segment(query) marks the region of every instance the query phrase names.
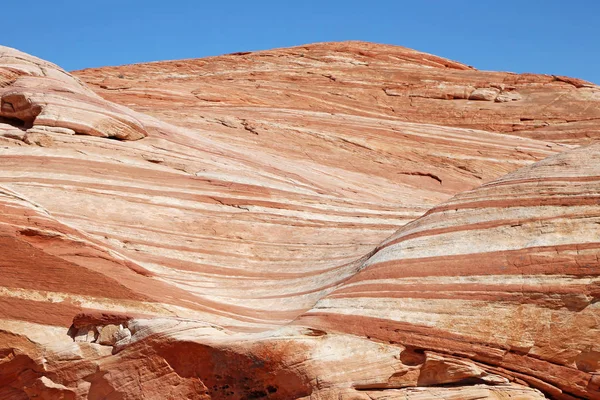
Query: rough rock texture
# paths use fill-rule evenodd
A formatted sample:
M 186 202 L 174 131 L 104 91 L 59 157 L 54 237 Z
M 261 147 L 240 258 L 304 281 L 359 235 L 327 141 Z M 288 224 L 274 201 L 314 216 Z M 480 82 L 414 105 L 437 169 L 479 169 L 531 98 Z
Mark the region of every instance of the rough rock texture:
M 458 63 L 403 48 L 352 42 L 314 45 L 274 51 L 80 71 L 75 74 L 96 91 L 54 65 L 8 48 L 0 47 L 0 250 L 0 398 L 179 399 L 477 399 L 600 398 L 597 297 L 598 239 L 600 232 L 599 145 L 575 148 L 598 136 L 599 87 L 572 78 L 481 72 Z
M 3 46 L 0 50 L 0 121 L 29 132 L 48 132 L 64 134 L 79 134 L 97 136 L 126 140 L 135 140 L 147 136 L 144 128 L 127 109 L 108 102 L 99 97 L 80 81 L 54 65 Z
M 202 122 L 201 116 L 214 115 L 226 125 L 232 119 L 263 120 L 263 112 L 271 108 L 301 110 L 310 115 L 315 111 L 397 121 L 403 121 L 486 130 L 557 142 L 583 144 L 600 137 L 600 87 L 581 80 L 559 76 L 479 71 L 460 63 L 401 47 L 358 42 L 316 44 L 286 49 L 237 54 L 194 60 L 172 61 L 79 71 L 75 74 L 92 85 L 104 97 L 177 124 L 195 127 Z M 262 130 L 259 125 L 257 133 L 269 135 L 268 126 Z

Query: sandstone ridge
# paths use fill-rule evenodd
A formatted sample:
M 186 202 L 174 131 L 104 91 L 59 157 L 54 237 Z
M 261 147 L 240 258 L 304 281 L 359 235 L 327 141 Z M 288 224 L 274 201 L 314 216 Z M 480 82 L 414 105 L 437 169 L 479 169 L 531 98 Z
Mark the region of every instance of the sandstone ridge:
M 600 88 L 573 78 L 478 71 L 463 64 L 405 48 L 348 41 L 208 58 L 91 69 L 68 74 L 57 66 L 13 49 L 0 47 L 0 248 L 0 398 L 127 399 L 150 398 L 245 399 L 556 399 L 599 398 L 598 238 L 600 231 L 600 149 L 596 143 Z
M 338 115 L 346 114 L 385 119 L 483 130 L 557 142 L 577 144 L 588 143 L 599 137 L 598 124 L 600 117 L 600 88 L 592 83 L 564 76 L 481 71 L 457 62 L 402 47 L 359 42 L 313 44 L 285 49 L 233 54 L 194 60 L 171 61 L 84 70 L 74 73 L 91 85 L 104 97 L 179 124 L 197 124 L 199 119 L 192 109 L 215 113 L 226 111 L 222 117 L 262 118 L 255 110 L 270 108 L 328 112 Z

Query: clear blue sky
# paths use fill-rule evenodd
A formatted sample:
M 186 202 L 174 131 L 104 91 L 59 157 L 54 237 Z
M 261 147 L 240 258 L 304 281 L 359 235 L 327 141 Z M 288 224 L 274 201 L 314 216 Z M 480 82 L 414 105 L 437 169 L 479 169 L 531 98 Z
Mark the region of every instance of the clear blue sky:
M 0 6 L 2 26 L 1 44 L 13 47 L 54 62 L 69 70 L 91 67 L 170 59 L 193 58 L 235 52 L 283 47 L 323 41 L 362 40 L 406 46 L 466 63 L 480 69 L 544 73 L 574 76 L 600 84 L 600 32 L 597 27 L 600 16 L 600 0 L 346 0 L 234 0 L 120 0 L 53 0 L 7 1 Z

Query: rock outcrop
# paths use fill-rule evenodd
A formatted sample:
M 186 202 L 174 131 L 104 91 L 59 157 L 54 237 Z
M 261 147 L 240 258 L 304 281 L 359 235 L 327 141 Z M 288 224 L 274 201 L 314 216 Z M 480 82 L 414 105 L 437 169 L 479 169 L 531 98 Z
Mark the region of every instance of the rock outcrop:
M 8 48 L 0 48 L 0 121 L 20 129 L 30 134 L 50 132 L 62 134 L 79 134 L 112 138 L 122 140 L 135 140 L 148 136 L 141 124 L 127 109 L 103 100 L 80 81 L 54 65 Z
M 599 146 L 587 144 L 598 136 L 600 88 L 572 78 L 482 72 L 452 61 L 403 48 L 351 42 L 188 60 L 86 70 L 71 75 L 54 65 L 8 48 L 0 48 L 0 327 L 0 398 L 133 399 L 139 398 L 260 399 L 477 399 L 600 398 L 598 332 L 600 319 L 596 310 L 600 221 Z
M 588 143 L 600 136 L 600 88 L 588 82 L 561 76 L 480 71 L 460 63 L 401 47 L 359 42 L 314 44 L 286 49 L 238 54 L 194 60 L 172 61 L 79 71 L 75 74 L 93 86 L 102 96 L 180 125 L 198 126 L 205 114 L 218 115 L 217 119 L 262 119 L 268 108 L 300 110 L 309 115 L 315 111 L 346 115 L 477 129 L 557 142 L 577 144 Z
M 364 269 L 322 300 L 297 321 L 322 330 L 337 330 L 386 342 L 398 342 L 427 355 L 429 350 L 466 358 L 477 362 L 485 371 L 497 373 L 510 379 L 522 380 L 556 398 L 600 398 L 598 382 L 600 323 L 600 281 L 597 273 L 600 268 L 600 144 L 563 153 L 517 171 L 472 191 L 468 191 L 437 207 L 388 238 L 364 264 Z

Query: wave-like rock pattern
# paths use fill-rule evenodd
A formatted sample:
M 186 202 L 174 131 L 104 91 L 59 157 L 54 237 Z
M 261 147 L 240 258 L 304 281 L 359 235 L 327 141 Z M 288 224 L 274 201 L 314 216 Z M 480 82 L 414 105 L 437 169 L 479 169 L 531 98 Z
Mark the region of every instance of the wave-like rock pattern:
M 345 43 L 78 72 L 102 97 L 56 66 L 9 48 L 0 48 L 0 95 L 3 103 L 0 124 L 0 341 L 0 398 L 135 399 L 139 398 L 260 399 L 480 399 L 597 397 L 595 333 L 596 199 L 596 146 L 573 151 L 527 166 L 575 146 L 554 142 L 584 143 L 596 133 L 582 122 L 594 113 L 596 86 L 566 78 L 481 72 L 458 63 L 402 48 L 358 43 Z M 555 121 L 571 114 L 574 122 L 552 125 L 555 135 L 539 129 L 508 135 L 505 122 L 528 109 Z M 414 91 L 417 78 L 427 93 L 442 82 L 461 82 L 450 94 L 421 97 L 403 94 L 405 86 Z M 515 88 L 481 83 L 512 80 L 520 82 Z M 495 111 L 482 118 L 484 101 Z M 415 108 L 415 97 L 428 100 Z
M 313 305 L 320 298 L 357 271 L 359 260 L 399 226 L 413 219 L 451 195 L 560 151 L 563 147 L 547 143 L 489 133 L 349 115 L 337 116 L 315 111 L 293 110 L 263 110 L 259 130 L 269 131 L 269 135 L 249 133 L 249 124 L 232 125 L 212 124 L 194 130 L 171 125 L 129 110 L 151 135 L 140 141 L 118 141 L 79 135 L 65 135 L 50 131 L 36 133 L 38 141 L 28 146 L 15 140 L 2 150 L 0 184 L 44 206 L 58 221 L 81 231 L 140 266 L 144 273 L 192 295 L 193 301 L 188 300 L 188 307 L 203 310 L 202 318 L 221 325 L 260 329 L 288 322 Z M 222 131 L 209 130 L 218 125 Z M 401 137 L 402 146 L 395 145 Z
M 464 357 L 481 363 L 489 370 L 527 382 L 555 398 L 600 398 L 597 372 L 600 366 L 600 313 L 598 303 L 600 296 L 600 262 L 598 258 L 600 246 L 600 145 L 594 145 L 561 154 L 522 169 L 472 191 L 462 193 L 413 222 L 408 224 L 383 243 L 364 265 L 364 269 L 331 294 L 323 299 L 299 320 L 317 328 L 339 330 L 384 341 L 398 342 L 420 350 L 433 350 Z

